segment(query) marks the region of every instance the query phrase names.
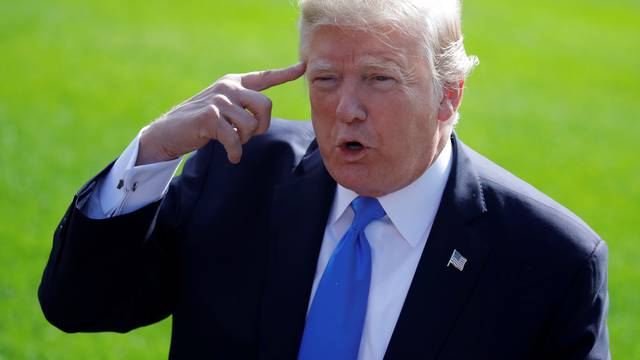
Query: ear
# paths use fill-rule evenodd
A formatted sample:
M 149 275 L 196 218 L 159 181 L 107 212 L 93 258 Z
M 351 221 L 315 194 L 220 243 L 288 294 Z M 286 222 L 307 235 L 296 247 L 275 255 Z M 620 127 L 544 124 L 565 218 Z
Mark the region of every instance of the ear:
M 441 121 L 448 121 L 455 113 L 460 105 L 464 86 L 464 80 L 460 80 L 457 84 L 447 84 L 444 95 L 439 105 L 439 109 L 437 118 Z

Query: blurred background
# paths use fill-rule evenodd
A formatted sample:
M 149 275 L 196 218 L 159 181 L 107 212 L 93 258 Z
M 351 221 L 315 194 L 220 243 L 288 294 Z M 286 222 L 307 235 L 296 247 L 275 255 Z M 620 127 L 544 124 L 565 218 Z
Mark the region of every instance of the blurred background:
M 140 128 L 182 100 L 189 97 L 224 74 L 286 66 L 297 61 L 296 9 L 289 0 L 141 1 L 20 0 L 0 2 L 0 359 L 166 359 L 170 336 L 170 320 L 126 334 L 64 334 L 46 322 L 37 303 L 37 288 L 51 245 L 52 233 L 76 190 L 124 149 Z M 636 0 L 597 1 L 593 0 L 535 1 L 485 0 L 465 2 L 464 25 L 468 53 L 478 55 L 481 63 L 468 81 L 458 132 L 465 142 L 581 215 L 608 243 L 610 304 L 609 325 L 613 358 L 640 359 L 640 279 L 638 226 L 640 211 L 639 122 L 640 68 L 640 3 Z M 306 88 L 302 80 L 267 92 L 273 98 L 275 116 L 294 119 L 309 119 Z

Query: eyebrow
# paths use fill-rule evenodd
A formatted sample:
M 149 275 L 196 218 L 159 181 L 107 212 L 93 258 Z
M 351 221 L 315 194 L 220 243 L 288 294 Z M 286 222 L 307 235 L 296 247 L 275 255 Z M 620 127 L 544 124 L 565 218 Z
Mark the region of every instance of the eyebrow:
M 370 67 L 381 68 L 385 69 L 394 70 L 400 73 L 405 73 L 406 71 L 401 64 L 394 60 L 389 58 L 384 58 L 369 56 L 367 56 L 359 61 L 358 65 L 361 67 Z
M 313 71 L 325 71 L 332 70 L 336 67 L 330 62 L 325 60 L 315 60 L 307 64 L 307 73 Z
M 369 56 L 365 56 L 357 63 L 358 67 L 365 68 L 381 68 L 387 70 L 394 71 L 404 79 L 407 80 L 411 78 L 413 71 L 404 67 L 397 61 L 387 57 Z M 324 59 L 319 59 L 309 62 L 307 70 L 307 74 L 318 71 L 333 71 L 337 67 L 331 62 Z

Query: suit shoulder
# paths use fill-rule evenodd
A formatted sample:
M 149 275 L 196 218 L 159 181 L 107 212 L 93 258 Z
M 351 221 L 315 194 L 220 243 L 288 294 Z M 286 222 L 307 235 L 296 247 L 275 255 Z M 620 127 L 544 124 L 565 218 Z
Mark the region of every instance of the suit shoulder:
M 577 215 L 542 192 L 467 146 L 463 145 L 465 153 L 469 157 L 480 180 L 489 216 L 500 223 L 509 235 L 510 241 L 518 242 L 520 246 L 537 249 L 540 253 L 552 256 L 555 254 L 581 262 L 592 256 L 602 241 L 599 235 L 594 231 Z
M 273 118 L 268 131 L 265 135 L 269 137 L 278 138 L 286 141 L 297 140 L 295 139 L 310 141 L 315 137 L 311 121 L 307 120 L 290 120 L 277 118 Z
M 274 118 L 271 122 L 269 129 L 265 134 L 252 138 L 243 148 L 243 158 L 249 162 L 256 161 L 274 161 L 278 163 L 284 162 L 291 166 L 297 165 L 305 153 L 308 147 L 314 139 L 315 135 L 309 121 L 286 120 L 282 119 Z

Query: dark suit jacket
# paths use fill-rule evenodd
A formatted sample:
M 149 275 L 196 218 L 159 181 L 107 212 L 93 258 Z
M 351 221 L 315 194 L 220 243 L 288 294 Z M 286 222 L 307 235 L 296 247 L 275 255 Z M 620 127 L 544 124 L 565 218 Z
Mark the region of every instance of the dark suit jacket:
M 50 257 L 38 293 L 45 317 L 65 332 L 128 331 L 173 316 L 170 357 L 178 359 L 209 358 L 242 358 L 295 359 L 301 338 L 318 255 L 336 184 L 324 167 L 308 123 L 274 120 L 268 133 L 247 143 L 241 165 L 229 165 L 223 148 L 213 141 L 188 160 L 181 176 L 175 179 L 164 199 L 132 213 L 103 220 L 88 219 L 81 211 L 100 174 L 80 190 L 57 228 Z M 606 245 L 588 226 L 568 210 L 461 143 L 454 134 L 452 169 L 435 221 L 386 353 L 386 359 L 603 359 L 608 358 Z M 446 266 L 455 248 L 468 259 L 463 271 Z

